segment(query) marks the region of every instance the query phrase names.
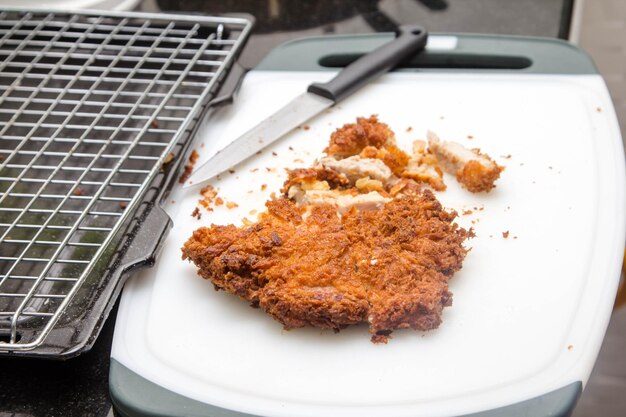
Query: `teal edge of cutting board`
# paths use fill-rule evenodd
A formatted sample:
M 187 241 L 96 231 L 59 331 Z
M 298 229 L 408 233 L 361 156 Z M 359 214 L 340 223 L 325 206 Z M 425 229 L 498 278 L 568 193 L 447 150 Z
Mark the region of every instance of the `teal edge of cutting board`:
M 172 392 L 156 384 L 145 379 L 112 358 L 111 362 L 109 383 L 111 398 L 117 412 L 120 416 L 127 417 L 259 417 L 251 414 L 242 413 L 203 403 Z M 531 399 L 499 408 L 463 416 L 464 417 L 517 417 L 540 416 L 565 417 L 570 415 L 582 391 L 582 382 L 575 382 L 559 389 Z
M 429 52 L 444 53 L 450 56 L 468 54 L 488 56 L 512 56 L 529 58 L 531 65 L 521 69 L 406 69 L 410 71 L 433 72 L 485 72 L 571 75 L 598 74 L 596 67 L 586 53 L 570 43 L 556 39 L 504 36 L 445 34 L 437 34 L 433 36 L 453 36 L 457 38 L 457 46 L 451 50 Z M 242 413 L 203 403 L 172 392 L 140 376 L 112 358 L 110 370 L 109 383 L 111 398 L 117 413 L 124 417 L 253 417 L 254 415 Z M 371 34 L 365 35 L 331 36 L 305 38 L 287 42 L 272 50 L 255 69 L 270 71 L 314 71 L 337 70 L 319 65 L 320 58 L 330 54 L 337 55 L 346 54 L 357 55 L 366 53 L 390 40 L 392 34 Z M 578 381 L 556 390 L 534 398 L 499 408 L 466 415 L 461 417 L 545 417 L 564 417 L 570 415 L 582 391 L 582 382 Z

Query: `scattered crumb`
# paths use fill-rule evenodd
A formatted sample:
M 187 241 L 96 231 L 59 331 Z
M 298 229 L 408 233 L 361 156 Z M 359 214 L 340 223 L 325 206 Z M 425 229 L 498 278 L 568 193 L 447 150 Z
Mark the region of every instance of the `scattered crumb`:
M 601 112 L 604 110 L 600 107 L 597 107 L 596 110 L 597 112 Z
M 228 209 L 233 209 L 238 207 L 238 204 L 237 204 L 233 202 L 228 202 L 227 201 L 226 206 Z
M 203 198 L 198 201 L 200 205 L 209 211 L 213 210 L 211 206 L 216 203 L 217 196 L 217 192 L 213 186 L 208 185 L 200 190 L 200 194 Z
M 303 163 L 305 162 L 301 159 L 297 158 L 298 159 L 294 159 L 293 162 L 296 163 Z
M 127 202 L 123 201 L 119 203 L 119 207 L 123 210 L 125 210 L 127 208 L 128 204 Z
M 503 239 L 504 237 L 505 239 L 509 237 L 509 232 L 508 230 L 504 232 L 502 232 Z
M 218 181 L 221 181 L 221 176 L 219 173 L 216 177 L 217 182 Z
M 506 155 L 502 155 L 501 157 L 505 159 L 509 159 L 513 156 L 510 154 Z
M 471 140 L 475 137 L 473 135 L 467 135 L 467 139 Z
M 201 219 L 201 215 L 200 211 L 198 207 L 195 207 L 192 213 L 191 212 L 191 216 L 199 220 Z
M 277 193 L 273 192 L 270 194 L 270 198 L 272 199 L 275 199 L 276 198 L 276 194 Z
M 256 155 L 258 155 L 262 154 L 262 151 L 260 150 L 256 152 Z
M 573 350 L 573 345 L 570 344 L 570 346 L 569 344 L 567 348 L 569 351 Z
M 493 235 L 489 235 L 490 238 L 493 238 Z
M 413 129 L 410 125 L 406 130 L 406 132 L 411 132 Z
M 471 209 L 470 211 L 469 209 L 467 210 L 463 210 L 462 213 L 464 215 L 471 215 L 473 213 Z
M 305 131 L 309 130 L 310 128 L 310 126 L 308 125 L 304 125 L 303 128 Z
M 231 174 L 235 174 L 236 171 L 232 169 L 230 169 L 227 171 Z
M 217 197 L 215 200 L 215 206 L 220 206 L 224 204 L 224 200 L 220 197 Z
M 175 200 L 171 200 L 171 204 L 175 204 L 177 202 Z
M 161 169 L 164 170 L 168 167 L 166 166 L 171 163 L 174 159 L 174 154 L 171 152 L 169 152 L 164 159 L 163 163 L 162 164 Z
M 552 170 L 554 168 L 552 166 L 548 166 L 548 169 Z
M 444 116 L 440 116 L 440 120 L 444 120 Z
M 261 191 L 265 191 L 267 188 L 267 184 L 262 184 L 261 187 Z
M 201 143 L 200 146 L 200 148 L 204 148 L 205 144 L 203 143 Z
M 518 165 L 523 166 L 524 166 L 524 163 L 521 163 Z
M 248 190 L 247 193 L 249 194 L 253 193 L 253 190 Z
M 254 223 L 250 221 L 250 220 L 245 217 L 243 217 L 242 220 L 242 224 L 246 226 L 249 226 L 253 224 Z
M 518 239 L 518 237 L 517 236 L 513 236 L 513 239 Z
M 266 171 L 272 173 L 276 172 L 276 168 L 272 168 L 266 167 L 266 169 L 265 167 Z
M 251 172 L 257 172 L 259 168 L 254 168 L 249 171 Z
M 291 151 L 293 151 L 294 150 L 292 146 L 290 146 L 287 148 Z
M 84 195 L 83 191 L 80 187 L 76 187 L 72 193 L 73 195 L 78 196 L 82 196 Z
M 250 210 L 249 214 L 251 215 L 255 215 L 257 212 L 257 210 L 253 209 L 254 210 Z
M 273 151 L 272 154 L 272 156 L 277 156 L 278 154 L 277 153 Z
M 157 119 L 153 119 L 151 122 L 151 127 L 156 129 L 159 128 L 159 124 Z
M 179 183 L 183 184 L 184 183 L 188 180 L 199 157 L 199 156 L 198 152 L 194 149 L 191 153 L 189 157 L 188 163 L 185 166 L 183 172 L 180 177 L 179 179 Z

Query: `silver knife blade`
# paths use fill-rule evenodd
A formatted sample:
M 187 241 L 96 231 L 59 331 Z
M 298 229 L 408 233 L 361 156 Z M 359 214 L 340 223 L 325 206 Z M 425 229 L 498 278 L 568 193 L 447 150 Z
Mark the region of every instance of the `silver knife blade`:
M 199 184 L 214 177 L 248 158 L 321 112 L 336 103 L 332 100 L 318 95 L 306 92 L 293 99 L 290 103 L 261 122 L 215 154 L 205 163 L 192 173 L 191 177 L 184 183 L 183 188 Z

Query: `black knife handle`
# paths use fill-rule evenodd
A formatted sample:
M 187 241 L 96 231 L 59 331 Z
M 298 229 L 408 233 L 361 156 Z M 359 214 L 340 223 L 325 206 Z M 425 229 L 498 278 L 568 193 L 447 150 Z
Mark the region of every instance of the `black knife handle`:
M 425 48 L 428 35 L 426 30 L 422 27 L 417 25 L 404 25 L 399 27 L 396 38 L 392 41 L 363 56 L 343 69 L 331 81 L 324 83 L 312 83 L 306 91 L 330 99 L 337 102 L 346 97 L 368 82 L 392 69 L 404 60 Z

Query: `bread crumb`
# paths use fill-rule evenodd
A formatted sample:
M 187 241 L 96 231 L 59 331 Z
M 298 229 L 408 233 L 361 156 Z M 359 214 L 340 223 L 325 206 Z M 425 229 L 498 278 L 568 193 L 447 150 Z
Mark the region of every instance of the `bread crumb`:
M 228 209 L 233 209 L 238 207 L 238 204 L 237 204 L 233 202 L 228 202 L 227 201 L 226 206 Z
M 222 198 L 221 197 L 217 197 L 215 200 L 215 204 L 216 206 L 220 206 L 224 204 L 224 202 Z
M 262 184 L 261 187 L 261 191 L 265 191 L 267 188 L 267 184 Z
M 290 146 L 287 148 L 291 151 L 293 151 L 294 150 L 292 146 Z
M 151 121 L 151 127 L 156 129 L 159 128 L 159 124 L 157 119 L 156 118 Z
M 251 215 L 255 215 L 257 212 L 257 210 L 255 209 L 253 209 L 249 211 L 250 216 Z
M 123 210 L 125 210 L 127 208 L 128 204 L 126 201 L 122 201 L 119 203 L 119 207 Z
M 412 131 L 414 129 L 410 126 L 408 127 L 407 127 L 406 131 L 407 133 Z
M 277 193 L 273 192 L 270 194 L 270 198 L 272 199 L 275 199 L 276 198 L 276 194 Z
M 567 348 L 569 351 L 573 350 L 573 345 L 570 344 L 570 346 L 569 344 Z
M 191 216 L 199 220 L 201 219 L 201 215 L 200 211 L 198 207 L 195 207 L 192 213 L 191 212 Z
M 76 187 L 72 193 L 73 195 L 78 196 L 83 196 L 83 191 L 80 187 Z
M 298 159 L 294 159 L 293 162 L 296 163 L 303 163 L 305 162 L 301 159 L 297 158 Z
M 503 239 L 504 237 L 505 239 L 509 237 L 509 232 L 508 230 L 504 232 L 502 232 Z
M 303 128 L 306 132 L 307 131 L 310 129 L 310 126 L 308 125 L 304 125 Z
M 228 171 L 230 174 L 234 174 L 237 172 L 233 169 L 229 169 Z
M 200 148 L 204 148 L 205 146 L 204 142 L 203 144 L 202 142 L 200 145 Z
M 191 153 L 189 157 L 188 162 L 185 166 L 183 172 L 180 177 L 179 179 L 179 183 L 183 184 L 184 183 L 188 180 L 199 157 L 199 156 L 198 152 L 194 149 Z
M 462 213 L 464 215 L 471 215 L 473 213 L 471 209 L 470 211 L 469 209 L 467 210 L 463 210 Z
M 272 156 L 277 156 L 278 154 L 276 152 L 272 151 Z
M 502 155 L 501 157 L 505 159 L 511 159 L 512 155 L 510 154 L 506 154 L 508 155 Z
M 467 135 L 467 139 L 471 140 L 475 138 L 474 137 L 473 135 Z
M 249 171 L 251 172 L 257 172 L 259 168 L 254 168 Z
M 597 112 L 601 112 L 604 110 L 600 107 L 597 107 L 596 110 Z

